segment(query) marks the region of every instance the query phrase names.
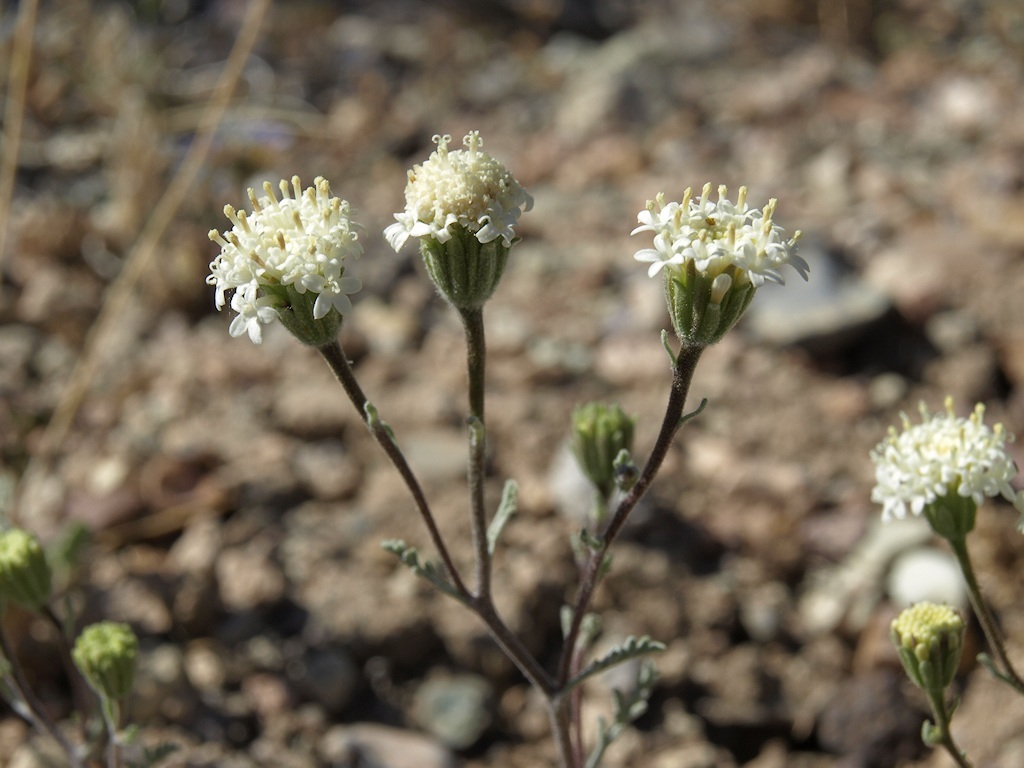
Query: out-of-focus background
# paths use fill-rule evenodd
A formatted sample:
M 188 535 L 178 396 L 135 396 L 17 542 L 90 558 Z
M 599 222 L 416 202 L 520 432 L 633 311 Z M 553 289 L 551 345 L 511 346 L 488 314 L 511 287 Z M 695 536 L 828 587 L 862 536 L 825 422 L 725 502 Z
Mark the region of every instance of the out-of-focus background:
M 251 5 L 237 0 L 59 1 L 44 3 L 35 22 L 24 99 L 7 86 L 4 124 L 25 107 L 0 266 L 0 476 L 6 513 L 54 542 L 74 523 L 93 532 L 73 600 L 84 618 L 130 621 L 144 651 L 132 713 L 148 740 L 181 744 L 166 766 L 544 767 L 553 764 L 543 707 L 466 611 L 418 582 L 378 546 L 392 536 L 431 550 L 406 493 L 319 358 L 273 327 L 261 348 L 230 336 L 204 279 L 215 250 L 206 232 L 229 226 L 221 211 L 266 180 L 323 175 L 357 209 L 366 255 L 349 269 L 366 283 L 341 334 L 359 377 L 420 474 L 461 563 L 469 559 L 464 476 L 462 329 L 430 288 L 413 247 L 396 256 L 379 235 L 402 205 L 406 169 L 432 151 L 431 135 L 475 130 L 536 198 L 502 285 L 489 307 L 490 504 L 507 477 L 519 481 L 521 506 L 496 565 L 500 609 L 546 663 L 557 654 L 559 606 L 573 595 L 575 571 L 567 540 L 588 504 L 562 442 L 575 402 L 613 398 L 638 417 L 637 455 L 645 457 L 659 425 L 670 376 L 658 333 L 668 325 L 658 283 L 631 256 L 648 241 L 628 235 L 647 199 L 705 183 L 749 186 L 752 201 L 779 198 L 778 222 L 801 231 L 812 280 L 762 288 L 742 326 L 704 356 L 691 394 L 709 407 L 684 429 L 650 495 L 616 549 L 615 568 L 596 598 L 606 623 L 601 647 L 645 632 L 667 644 L 650 710 L 609 752 L 606 765 L 657 768 L 949 766 L 919 744 L 925 701 L 903 678 L 887 634 L 897 609 L 920 598 L 965 601 L 945 549 L 913 523 L 879 528 L 868 450 L 922 398 L 935 411 L 949 393 L 963 415 L 979 400 L 1012 432 L 1024 432 L 1024 13 L 1019 0 L 447 0 L 273 2 L 210 148 L 177 208 L 160 202 L 182 170 Z M 968 660 L 958 684 L 957 738 L 980 767 L 1024 765 L 1024 707 Z M 982 583 L 1009 637 L 1011 656 L 1024 662 L 1023 540 L 1010 507 L 986 503 L 971 541 Z M 49 637 L 21 617 L 7 616 L 46 704 L 66 716 L 70 700 Z M 0 765 L 42 767 L 46 748 L 11 711 L 0 712 Z M 2 5 L 3 83 L 10 74 L 24 0 Z M 629 683 L 628 673 L 599 680 L 587 690 L 587 718 L 608 714 L 611 688 Z

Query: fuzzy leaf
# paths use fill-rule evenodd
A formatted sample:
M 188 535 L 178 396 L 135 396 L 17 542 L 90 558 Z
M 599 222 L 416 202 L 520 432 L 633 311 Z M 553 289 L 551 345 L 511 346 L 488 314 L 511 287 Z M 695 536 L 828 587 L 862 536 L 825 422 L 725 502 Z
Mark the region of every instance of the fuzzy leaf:
M 489 554 L 493 555 L 498 541 L 505 527 L 517 511 L 517 501 L 518 487 L 515 481 L 507 480 L 504 486 L 502 498 L 497 511 L 487 530 L 487 544 Z
M 466 596 L 450 583 L 432 562 L 421 563 L 418 551 L 413 547 L 408 547 L 403 540 L 392 539 L 381 542 L 382 548 L 398 557 L 400 561 L 416 575 L 426 580 L 443 592 L 463 603 L 467 602 Z
M 631 692 L 624 693 L 618 689 L 612 690 L 614 719 L 610 724 L 602 718 L 598 718 L 598 732 L 597 741 L 585 764 L 585 768 L 598 768 L 605 752 L 610 744 L 620 735 L 631 722 L 641 716 L 647 710 L 647 703 L 652 693 L 657 674 L 653 664 L 648 661 L 641 665 L 636 684 Z
M 566 685 L 566 690 L 570 690 L 588 678 L 631 659 L 650 653 L 665 650 L 665 645 L 646 636 L 638 637 L 630 636 L 621 644 L 611 649 L 608 653 L 592 662 Z M 643 681 L 637 681 L 639 685 Z

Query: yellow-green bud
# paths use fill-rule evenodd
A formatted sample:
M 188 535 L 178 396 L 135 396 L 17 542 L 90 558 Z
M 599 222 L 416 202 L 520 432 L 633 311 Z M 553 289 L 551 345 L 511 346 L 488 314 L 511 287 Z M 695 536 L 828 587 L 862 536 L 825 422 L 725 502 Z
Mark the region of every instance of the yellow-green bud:
M 131 690 L 135 675 L 138 646 L 136 637 L 128 625 L 114 622 L 104 621 L 85 628 L 76 641 L 72 654 L 75 664 L 90 686 L 102 697 L 115 701 L 125 698 Z
M 51 572 L 42 548 L 34 535 L 22 529 L 15 528 L 7 531 L 0 535 L 0 595 L 16 602 L 34 611 L 38 611 L 50 600 L 52 584 Z
M 965 631 L 963 620 L 950 606 L 923 602 L 903 610 L 891 625 L 891 636 L 907 674 L 916 685 L 928 691 L 942 691 L 952 682 L 959 666 Z
M 617 470 L 616 462 L 621 451 L 631 452 L 634 434 L 635 419 L 629 416 L 616 404 L 587 403 L 576 407 L 572 415 L 572 447 L 580 467 L 593 484 L 603 499 L 607 500 L 616 488 Z

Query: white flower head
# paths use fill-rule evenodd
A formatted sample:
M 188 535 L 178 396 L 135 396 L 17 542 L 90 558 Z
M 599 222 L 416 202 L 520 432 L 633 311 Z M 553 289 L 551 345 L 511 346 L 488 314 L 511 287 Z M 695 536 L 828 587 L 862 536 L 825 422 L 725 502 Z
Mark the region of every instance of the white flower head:
M 224 210 L 233 227 L 222 234 L 214 229 L 208 236 L 221 247 L 221 252 L 211 263 L 207 283 L 216 287 L 216 306 L 221 310 L 227 301 L 226 293 L 233 292 L 229 306 L 238 313 L 230 328 L 232 337 L 247 334 L 254 343 L 261 343 L 261 326 L 279 318 L 283 299 L 280 289 L 290 289 L 300 295 L 310 292 L 317 295 L 311 310 L 312 320 L 322 320 L 334 308 L 341 316 L 351 311 L 350 295 L 361 289 L 361 281 L 344 275 L 346 260 L 362 254 L 348 203 L 332 196 L 328 182 L 321 177 L 315 178 L 313 186 L 303 190 L 297 175 L 289 182 L 282 180 L 279 185 L 281 197 L 277 197 L 270 182 L 264 184 L 265 196 L 258 198 L 252 188 L 247 191 L 254 212 L 237 211 L 229 204 Z
M 515 236 L 514 228 L 523 210 L 530 210 L 534 201 L 504 165 L 482 150 L 483 143 L 477 131 L 471 131 L 463 140 L 466 149 L 449 151 L 450 136 L 433 136 L 437 148 L 423 164 L 417 164 L 409 172 L 405 193 L 406 209 L 395 215 L 396 223 L 385 228 L 384 237 L 397 252 L 410 237 L 432 238 L 443 244 L 452 238 L 454 224 L 463 227 L 483 245 L 500 238 L 506 247 L 511 245 Z
M 747 187 L 740 187 L 735 203 L 729 200 L 727 187 L 719 185 L 717 202 L 709 199 L 713 185 L 706 183 L 699 198 L 694 198 L 692 187 L 685 191 L 681 202 L 667 202 L 661 193 L 638 214 L 639 226 L 630 233 L 653 232 L 655 247 L 638 251 L 634 257 L 637 261 L 650 263 L 649 274 L 652 278 L 666 266 L 683 270 L 692 261 L 697 271 L 712 279 L 727 271 L 736 285 L 752 284 L 756 289 L 766 282 L 784 283 L 783 266 L 791 265 L 806 281 L 810 267 L 797 253 L 798 230 L 792 238 L 772 220 L 778 201 L 772 198 L 763 208 L 751 208 L 746 201 Z
M 945 400 L 945 413 L 931 414 L 923 402 L 919 405 L 923 423 L 914 424 L 902 413 L 903 431 L 890 426 L 889 435 L 870 453 L 876 469 L 876 485 L 872 492 L 872 500 L 883 505 L 882 520 L 905 517 L 908 510 L 917 516 L 937 500 L 953 494 L 981 505 L 985 497 L 1001 496 L 1012 503 L 1017 510 L 1024 513 L 1024 494 L 1015 491 L 1009 483 L 1018 472 L 1005 447 L 1013 438 L 999 423 L 991 427 L 983 423 L 984 405 L 978 404 L 968 418 L 956 417 L 952 397 Z

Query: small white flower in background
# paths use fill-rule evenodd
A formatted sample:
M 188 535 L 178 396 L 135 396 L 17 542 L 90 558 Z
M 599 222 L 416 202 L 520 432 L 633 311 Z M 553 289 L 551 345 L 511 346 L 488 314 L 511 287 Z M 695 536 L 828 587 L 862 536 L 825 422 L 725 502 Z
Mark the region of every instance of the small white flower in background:
M 653 277 L 666 266 L 682 269 L 692 260 L 697 271 L 713 279 L 726 272 L 730 283 L 750 282 L 756 289 L 766 282 L 785 283 L 781 268 L 790 264 L 806 281 L 810 267 L 798 254 L 796 245 L 800 232 L 788 239 L 784 229 L 774 223 L 772 218 L 778 201 L 772 199 L 762 208 L 751 208 L 746 201 L 747 187 L 740 187 L 735 204 L 729 200 L 727 187 L 719 186 L 717 202 L 709 200 L 712 185 L 707 183 L 698 199 L 694 199 L 692 189 L 687 188 L 681 202 L 666 202 L 664 194 L 659 194 L 638 216 L 639 226 L 630 233 L 653 232 L 654 248 L 637 251 L 634 259 L 650 264 L 649 275 Z M 722 280 L 719 286 L 722 292 L 729 289 Z
M 533 200 L 504 165 L 482 150 L 483 143 L 477 131 L 472 131 L 464 137 L 465 150 L 448 151 L 451 136 L 433 136 L 437 148 L 423 164 L 417 164 L 409 172 L 405 193 L 406 207 L 403 212 L 395 214 L 396 223 L 385 228 L 384 236 L 395 251 L 399 251 L 410 237 L 432 238 L 443 244 L 453 238 L 452 226 L 461 226 L 474 235 L 482 245 L 501 238 L 506 247 L 511 246 L 515 235 L 514 228 L 523 211 L 532 208 Z
M 1017 510 L 1024 513 L 1024 494 L 1016 492 L 1009 483 L 1017 473 L 1017 467 L 1007 452 L 1006 445 L 1014 439 L 999 423 L 990 428 L 983 423 L 984 406 L 978 403 L 969 418 L 956 417 L 952 397 L 945 400 L 945 413 L 931 414 L 923 402 L 919 405 L 923 423 L 914 424 L 902 413 L 903 431 L 890 426 L 889 435 L 870 453 L 876 469 L 876 485 L 872 493 L 872 501 L 883 504 L 882 519 L 905 518 L 908 508 L 913 515 L 920 515 L 928 505 L 953 494 L 980 506 L 986 497 L 1001 496 L 1012 503 Z
M 361 289 L 361 281 L 344 275 L 346 259 L 359 256 L 362 252 L 347 202 L 332 196 L 328 182 L 320 176 L 304 191 L 297 175 L 289 182 L 282 180 L 279 185 L 281 197 L 277 197 L 270 182 L 264 184 L 265 197 L 257 198 L 253 189 L 247 191 L 254 212 L 236 211 L 230 204 L 223 210 L 234 226 L 222 234 L 214 229 L 209 234 L 210 239 L 220 245 L 222 251 L 211 263 L 207 283 L 216 286 L 216 305 L 219 310 L 225 305 L 227 292 L 233 291 L 229 305 L 238 315 L 231 323 L 230 334 L 237 337 L 247 333 L 254 344 L 262 343 L 262 326 L 277 319 L 286 300 L 281 288 L 290 288 L 301 295 L 308 291 L 317 295 L 312 311 L 312 320 L 320 320 L 333 310 L 344 316 L 353 309 L 349 296 Z

